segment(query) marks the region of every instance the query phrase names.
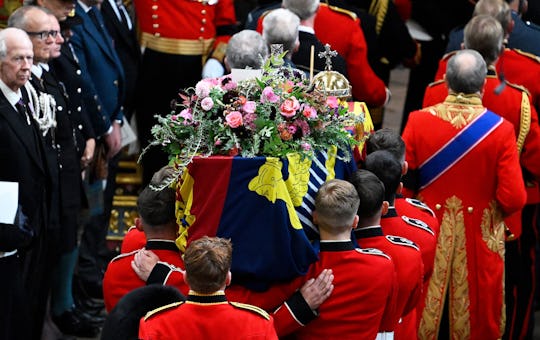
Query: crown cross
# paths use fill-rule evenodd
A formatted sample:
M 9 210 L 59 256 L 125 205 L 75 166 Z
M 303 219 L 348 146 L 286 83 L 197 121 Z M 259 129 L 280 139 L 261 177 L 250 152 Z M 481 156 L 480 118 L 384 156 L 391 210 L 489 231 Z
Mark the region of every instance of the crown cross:
M 325 44 L 325 51 L 323 52 L 319 52 L 318 55 L 319 58 L 325 58 L 325 65 L 326 63 L 325 70 L 327 71 L 331 71 L 332 69 L 332 63 L 331 59 L 339 54 L 336 51 L 332 50 L 329 44 Z
M 270 45 L 271 55 L 275 57 L 276 57 L 280 56 L 283 52 L 283 45 L 281 44 L 272 44 Z

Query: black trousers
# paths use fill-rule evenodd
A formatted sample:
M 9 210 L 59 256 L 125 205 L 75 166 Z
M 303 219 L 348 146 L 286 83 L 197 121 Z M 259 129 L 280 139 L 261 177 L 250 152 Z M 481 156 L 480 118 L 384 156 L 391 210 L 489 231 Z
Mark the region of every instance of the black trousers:
M 136 115 L 139 140 L 142 148 L 146 147 L 152 138 L 151 129 L 157 122 L 155 115 L 165 116 L 171 112 L 171 100 L 180 99 L 178 95 L 179 90 L 194 86 L 201 79 L 202 67 L 202 56 L 189 56 L 168 54 L 155 51 L 147 48 L 144 53 L 140 75 L 140 86 L 138 91 Z M 153 147 L 142 157 L 143 177 L 143 185 L 148 184 L 156 171 L 167 164 L 167 155 L 158 147 Z

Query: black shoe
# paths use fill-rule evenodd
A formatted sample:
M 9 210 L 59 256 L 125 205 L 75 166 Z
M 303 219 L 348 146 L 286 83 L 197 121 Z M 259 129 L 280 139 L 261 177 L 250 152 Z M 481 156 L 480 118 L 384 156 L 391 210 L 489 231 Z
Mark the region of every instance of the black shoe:
M 99 329 L 93 325 L 80 319 L 73 310 L 65 311 L 65 312 L 58 316 L 52 316 L 53 321 L 61 332 L 65 334 L 72 335 L 79 337 L 93 338 L 97 336 L 99 332 Z
M 74 314 L 84 323 L 86 323 L 99 327 L 103 326 L 106 317 L 105 315 L 93 314 L 90 313 L 85 310 L 79 309 L 80 308 L 77 308 L 73 309 Z

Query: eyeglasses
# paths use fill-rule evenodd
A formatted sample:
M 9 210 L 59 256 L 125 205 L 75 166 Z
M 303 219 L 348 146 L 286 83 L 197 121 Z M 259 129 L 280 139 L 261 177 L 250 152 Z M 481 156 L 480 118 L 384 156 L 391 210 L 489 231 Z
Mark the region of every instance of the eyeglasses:
M 44 40 L 48 38 L 49 36 L 55 39 L 59 32 L 60 31 L 55 30 L 51 30 L 49 31 L 33 32 L 29 32 L 27 31 L 26 33 L 31 36 L 35 36 L 42 40 Z

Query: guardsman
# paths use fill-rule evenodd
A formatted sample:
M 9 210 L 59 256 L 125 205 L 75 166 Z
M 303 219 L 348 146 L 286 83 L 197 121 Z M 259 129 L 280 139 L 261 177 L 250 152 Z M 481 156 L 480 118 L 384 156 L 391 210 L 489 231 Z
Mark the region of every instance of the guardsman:
M 174 213 L 175 209 L 175 193 L 173 189 L 167 188 L 160 190 L 154 190 L 148 185 L 138 197 L 137 206 L 140 218 L 136 219 L 137 229 L 143 231 L 147 239 L 145 249 L 150 252 L 160 261 L 165 264 L 162 270 L 170 269 L 181 272 L 184 265 L 178 248 L 175 242 L 177 230 Z M 107 311 L 111 311 L 117 303 L 123 296 L 136 288 L 152 283 L 175 285 L 182 293 L 187 294 L 188 288 L 181 275 L 171 279 L 156 269 L 155 276 L 159 274 L 159 278 L 148 277 L 144 280 L 140 279 L 132 268 L 132 261 L 140 249 L 119 255 L 110 262 L 104 275 L 103 284 L 104 301 Z M 165 177 L 168 170 L 165 168 L 156 174 L 155 181 L 159 184 Z
M 208 59 L 209 63 L 219 67 L 225 55 L 227 41 L 236 31 L 236 18 L 232 0 L 175 1 L 159 0 L 135 0 L 134 3 L 141 33 L 141 45 L 144 49 L 142 64 L 140 72 L 140 88 L 136 110 L 138 137 L 142 147 L 147 146 L 152 137 L 150 132 L 152 126 L 158 122 L 154 117 L 157 113 L 163 116 L 170 113 L 171 109 L 169 103 L 178 96 L 178 90 L 194 86 L 201 79 L 203 66 Z M 148 151 L 142 159 L 143 171 L 143 184 L 149 183 L 152 175 L 161 167 L 167 164 L 167 156 L 158 149 Z
M 231 283 L 231 274 L 230 269 L 232 254 L 232 246 L 230 240 L 205 236 L 192 242 L 187 248 L 184 259 L 186 267 L 185 278 L 190 288 L 189 294 L 186 301 L 167 305 L 150 312 L 140 321 L 139 334 L 139 339 L 211 339 L 215 338 L 228 339 L 278 339 L 274 327 L 273 318 L 263 310 L 254 306 L 228 301 L 224 293 L 225 287 Z M 179 328 L 179 319 L 183 326 Z
M 419 247 L 413 242 L 402 237 L 384 234 L 380 223 L 381 215 L 385 214 L 388 208 L 388 201 L 385 201 L 385 185 L 375 174 L 367 170 L 359 170 L 348 179 L 355 187 L 359 194 L 361 202 L 358 212 L 359 220 L 358 226 L 353 232 L 357 242 L 361 248 L 374 248 L 379 249 L 390 256 L 394 264 L 397 276 L 397 299 L 394 313 L 392 317 L 387 318 L 381 326 L 380 332 L 394 332 L 403 318 L 415 309 L 422 295 L 423 279 L 423 263 Z M 401 175 L 401 167 L 398 161 L 387 151 L 378 151 L 368 156 L 366 160 L 366 168 L 373 169 L 375 164 L 393 165 L 395 182 L 399 183 L 399 179 Z M 386 153 L 389 164 L 379 159 L 375 159 L 379 153 Z M 416 338 L 416 332 L 413 327 L 412 333 L 403 336 L 410 339 Z

